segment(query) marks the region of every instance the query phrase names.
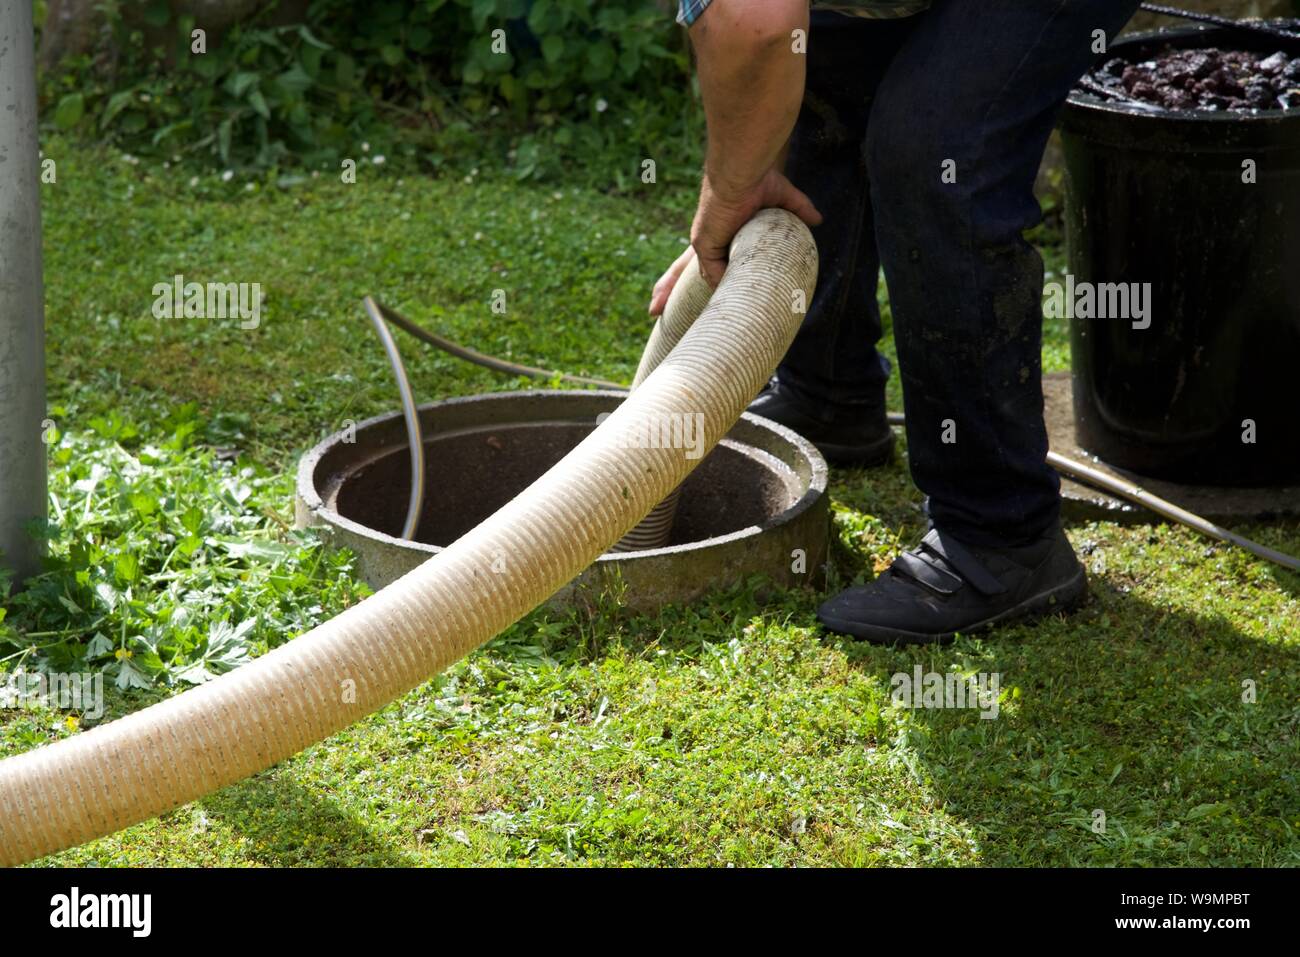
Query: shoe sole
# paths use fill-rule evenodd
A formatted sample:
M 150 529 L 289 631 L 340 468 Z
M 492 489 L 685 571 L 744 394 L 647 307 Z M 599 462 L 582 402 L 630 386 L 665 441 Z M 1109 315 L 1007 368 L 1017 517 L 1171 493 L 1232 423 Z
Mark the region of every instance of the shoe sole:
M 1004 622 L 1029 622 L 1059 611 L 1068 611 L 1078 606 L 1087 595 L 1087 578 L 1083 567 L 1079 566 L 1077 574 L 1068 581 L 1031 597 L 1023 602 L 989 618 L 953 632 L 934 634 L 919 633 L 870 625 L 818 615 L 822 624 L 833 631 L 876 644 L 889 645 L 918 644 L 933 644 L 952 641 L 958 633 L 971 634 L 989 630 Z

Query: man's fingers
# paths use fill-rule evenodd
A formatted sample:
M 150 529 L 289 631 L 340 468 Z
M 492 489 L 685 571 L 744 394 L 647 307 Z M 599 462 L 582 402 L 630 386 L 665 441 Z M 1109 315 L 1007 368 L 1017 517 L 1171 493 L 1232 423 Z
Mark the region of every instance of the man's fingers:
M 736 233 L 759 210 L 765 207 L 785 208 L 811 227 L 821 225 L 823 218 L 808 196 L 794 186 L 782 173 L 773 169 L 749 190 L 724 198 L 715 192 L 707 175 L 701 189 L 701 196 L 692 231 L 692 242 L 698 261 L 700 272 L 711 288 L 716 288 L 725 273 L 730 244 Z
M 650 315 L 657 316 L 662 313 L 663 309 L 675 283 L 675 276 L 671 267 L 669 271 L 665 272 L 653 287 L 651 300 L 648 309 Z
M 779 205 L 797 216 L 810 228 L 821 224 L 824 219 L 807 195 L 786 181 L 788 186 L 780 200 Z
M 652 297 L 648 311 L 651 316 L 661 315 L 671 294 L 682 273 L 695 254 L 693 247 L 688 246 L 656 283 L 652 292 Z
M 702 255 L 699 259 L 699 268 L 702 275 L 711 288 L 716 288 L 721 281 L 727 265 L 727 260 L 723 258 L 704 258 Z
M 694 230 L 693 247 L 700 273 L 712 288 L 716 288 L 726 267 L 730 240 L 736 229 L 726 226 L 718 232 L 728 238 L 722 243 L 717 242 L 712 232 L 702 232 L 698 227 Z

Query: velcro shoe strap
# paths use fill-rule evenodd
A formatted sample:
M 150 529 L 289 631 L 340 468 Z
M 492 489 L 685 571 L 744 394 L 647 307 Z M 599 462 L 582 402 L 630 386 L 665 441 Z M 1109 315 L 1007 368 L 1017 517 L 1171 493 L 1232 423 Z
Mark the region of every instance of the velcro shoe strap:
M 895 559 L 891 568 L 905 574 L 930 589 L 944 596 L 952 595 L 964 585 L 962 578 L 946 569 L 935 560 L 919 552 L 904 552 Z
M 940 558 L 981 594 L 988 596 L 1003 594 L 1007 589 L 967 548 L 954 538 L 936 529 L 932 529 L 922 540 L 921 548 L 927 550 Z

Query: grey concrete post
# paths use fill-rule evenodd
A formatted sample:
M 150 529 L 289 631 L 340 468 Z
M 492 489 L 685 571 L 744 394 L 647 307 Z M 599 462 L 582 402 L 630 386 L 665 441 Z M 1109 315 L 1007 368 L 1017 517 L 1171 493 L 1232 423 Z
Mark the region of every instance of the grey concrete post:
M 12 571 L 15 585 L 39 569 L 41 546 L 27 533 L 27 523 L 46 514 L 46 448 L 42 440 L 45 399 L 42 263 L 41 251 L 40 192 L 32 5 L 29 0 L 0 0 L 0 565 Z

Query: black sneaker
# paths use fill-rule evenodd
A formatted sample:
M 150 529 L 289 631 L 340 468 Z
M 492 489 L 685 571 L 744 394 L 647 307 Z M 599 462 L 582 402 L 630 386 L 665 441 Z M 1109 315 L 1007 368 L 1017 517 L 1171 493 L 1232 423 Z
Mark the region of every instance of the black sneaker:
M 774 377 L 748 406 L 747 411 L 771 420 L 789 428 L 803 436 L 815 445 L 829 464 L 840 467 L 865 468 L 883 465 L 891 461 L 895 442 L 894 436 L 886 421 L 883 404 L 879 409 L 852 413 L 826 414 L 813 407 Z
M 1060 527 L 1036 542 L 1018 548 L 990 549 L 967 546 L 933 528 L 917 548 L 903 554 L 875 582 L 847 590 L 821 604 L 818 618 L 830 630 L 880 644 L 920 644 L 951 640 L 956 632 L 973 633 L 1007 621 L 1032 618 L 1075 606 L 1086 594 L 1086 575 Z

